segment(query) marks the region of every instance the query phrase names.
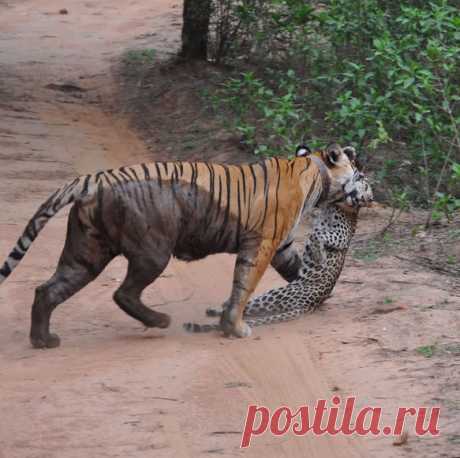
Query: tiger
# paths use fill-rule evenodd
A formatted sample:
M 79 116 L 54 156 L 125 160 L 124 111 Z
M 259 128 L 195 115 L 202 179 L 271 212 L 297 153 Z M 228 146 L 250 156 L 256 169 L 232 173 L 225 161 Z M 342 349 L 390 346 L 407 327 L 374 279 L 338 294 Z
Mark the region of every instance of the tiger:
M 313 311 L 321 305 L 330 295 L 342 271 L 347 253 L 357 226 L 358 216 L 361 207 L 372 207 L 373 197 L 372 189 L 367 179 L 363 178 L 361 182 L 361 189 L 358 193 L 359 204 L 353 207 L 344 206 L 340 204 L 326 206 L 320 210 L 318 215 L 314 219 L 312 232 L 305 240 L 302 258 L 302 266 L 299 272 L 298 278 L 284 286 L 272 289 L 254 298 L 247 303 L 244 313 L 245 322 L 252 328 L 263 325 L 277 323 L 297 319 L 302 315 Z M 183 327 L 187 332 L 198 333 L 208 332 L 221 329 L 219 324 L 208 324 L 184 323 Z M 213 308 L 207 308 L 206 315 L 210 317 L 219 317 L 223 312 Z
M 333 143 L 312 153 L 303 148 L 292 159 L 274 157 L 250 164 L 233 165 L 204 162 L 173 161 L 144 163 L 107 170 L 77 177 L 58 189 L 41 205 L 28 224 L 0 270 L 0 284 L 11 274 L 47 222 L 65 206 L 72 204 L 68 218 L 66 240 L 55 272 L 49 280 L 36 288 L 31 316 L 30 341 L 34 348 L 52 348 L 60 345 L 59 335 L 50 332 L 50 319 L 54 309 L 96 278 L 113 258 L 122 255 L 129 261 L 126 276 L 113 296 L 114 302 L 125 312 L 148 327 L 168 328 L 171 316 L 149 309 L 141 300 L 142 291 L 157 279 L 166 267 L 171 257 L 186 261 L 198 260 L 215 253 L 235 253 L 236 257 L 231 294 L 226 308 L 219 321 L 225 336 L 248 337 L 252 330 L 243 320 L 244 307 L 270 262 L 287 281 L 295 280 L 302 263 L 301 258 L 293 247 L 293 231 L 302 214 L 323 202 L 342 202 L 351 206 L 356 204 L 356 184 L 362 175 L 356 168 L 354 150 Z

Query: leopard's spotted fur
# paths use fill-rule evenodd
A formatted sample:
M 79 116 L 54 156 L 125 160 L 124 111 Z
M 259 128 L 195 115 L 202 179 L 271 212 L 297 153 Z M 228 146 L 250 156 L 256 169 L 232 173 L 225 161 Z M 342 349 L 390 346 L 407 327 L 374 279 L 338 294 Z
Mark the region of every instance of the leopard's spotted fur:
M 244 316 L 248 325 L 252 327 L 296 319 L 302 314 L 312 311 L 324 302 L 329 296 L 334 287 L 343 267 L 346 255 L 356 228 L 359 208 L 349 208 L 345 209 L 338 206 L 330 206 L 323 209 L 315 220 L 312 234 L 306 239 L 303 255 L 303 265 L 296 280 L 282 287 L 273 289 L 252 300 L 247 304 Z M 220 329 L 218 324 L 204 325 L 192 323 L 185 323 L 184 328 L 190 332 L 207 332 Z M 361 202 L 363 206 L 372 200 L 372 191 L 367 181 L 363 179 L 363 196 Z M 207 316 L 217 316 L 223 313 L 214 309 L 207 309 Z

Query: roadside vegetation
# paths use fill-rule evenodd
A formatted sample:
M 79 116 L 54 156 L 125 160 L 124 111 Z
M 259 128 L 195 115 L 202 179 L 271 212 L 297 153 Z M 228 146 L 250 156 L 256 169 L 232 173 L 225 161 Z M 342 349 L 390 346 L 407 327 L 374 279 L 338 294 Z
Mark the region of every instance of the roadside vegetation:
M 457 2 L 441 0 L 425 1 L 364 0 L 359 2 L 332 0 L 319 2 L 300 0 L 214 0 L 208 36 L 208 60 L 224 65 L 228 71 L 221 73 L 216 89 L 207 93 L 216 114 L 221 114 L 228 128 L 237 133 L 248 149 L 259 155 L 291 154 L 299 142 L 304 141 L 313 146 L 323 144 L 333 138 L 355 146 L 361 152 L 368 171 L 372 171 L 379 197 L 400 211 L 416 206 L 429 209 L 426 226 L 441 219 L 451 221 L 460 208 L 460 17 Z

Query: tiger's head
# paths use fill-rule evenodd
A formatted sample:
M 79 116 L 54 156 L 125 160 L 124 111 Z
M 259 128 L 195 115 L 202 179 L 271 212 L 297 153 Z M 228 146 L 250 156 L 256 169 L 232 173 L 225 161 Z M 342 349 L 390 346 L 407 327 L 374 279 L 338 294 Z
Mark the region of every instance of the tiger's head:
M 322 175 L 328 175 L 328 190 L 327 203 L 334 204 L 340 204 L 351 207 L 356 207 L 369 206 L 373 200 L 373 195 L 372 190 L 367 180 L 364 175 L 359 169 L 355 149 L 351 146 L 342 147 L 335 143 L 331 143 L 326 149 L 313 152 L 306 146 L 302 145 L 297 148 L 296 156 L 310 156 L 318 166 Z

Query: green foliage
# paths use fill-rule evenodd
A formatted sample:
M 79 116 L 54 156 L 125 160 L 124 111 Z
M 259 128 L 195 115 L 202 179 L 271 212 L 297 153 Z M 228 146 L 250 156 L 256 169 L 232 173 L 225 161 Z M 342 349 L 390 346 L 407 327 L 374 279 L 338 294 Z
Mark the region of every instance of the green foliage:
M 453 196 L 449 194 L 437 192 L 436 194 L 436 198 L 433 205 L 432 218 L 435 221 L 440 219 L 444 215 L 449 222 L 452 221 L 453 216 L 460 208 L 460 199 Z
M 365 151 L 382 188 L 389 190 L 385 197 L 391 200 L 398 192 L 406 201 L 433 207 L 436 213 L 451 218 L 453 212 L 458 211 L 460 140 L 458 126 L 460 119 L 460 14 L 454 3 L 444 0 L 399 2 L 388 0 L 363 0 L 359 2 L 344 0 L 331 0 L 318 4 L 301 0 L 226 0 L 227 31 L 232 37 L 231 44 L 227 42 L 225 59 L 237 68 L 239 75 L 227 81 L 217 93 L 216 99 L 236 113 L 237 129 L 247 143 L 259 153 L 269 155 L 293 151 L 292 147 L 304 139 L 320 143 L 334 137 Z
M 352 255 L 356 259 L 370 263 L 374 262 L 379 258 L 380 254 L 379 247 L 376 242 L 371 240 L 363 246 L 354 250 Z
M 434 196 L 431 217 L 433 221 L 438 221 L 444 216 L 448 222 L 452 221 L 454 216 L 460 209 L 460 199 L 452 194 L 444 192 L 437 191 Z M 454 162 L 451 167 L 452 173 L 450 177 L 450 183 L 455 186 L 460 184 L 460 164 Z
M 408 193 L 406 191 L 402 191 L 394 190 L 393 189 L 389 191 L 390 199 L 390 203 L 393 208 L 400 210 L 400 212 L 408 211 L 410 209 L 410 205 L 408 197 Z
M 254 149 L 256 154 L 271 155 L 277 154 L 281 151 L 288 153 L 294 151 L 308 126 L 309 118 L 305 113 L 302 106 L 297 100 L 297 88 L 293 72 L 289 69 L 278 81 L 277 95 L 269 82 L 255 77 L 254 72 L 246 72 L 239 78 L 233 78 L 224 84 L 222 98 L 218 98 L 217 102 L 221 101 L 231 107 L 237 117 L 236 128 L 241 134 L 244 142 Z
M 125 62 L 129 64 L 148 64 L 152 63 L 155 59 L 156 55 L 156 50 L 152 48 L 148 48 L 144 49 L 130 50 L 125 53 L 124 58 Z
M 436 350 L 436 345 L 427 345 L 425 346 L 421 346 L 417 348 L 416 349 L 417 352 L 423 356 L 427 358 L 431 358 L 434 354 Z

